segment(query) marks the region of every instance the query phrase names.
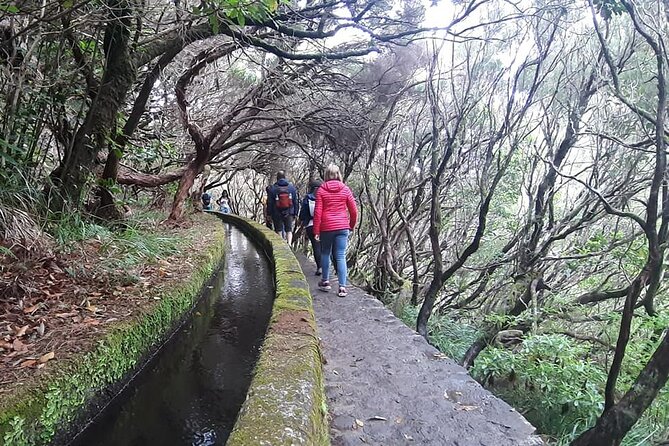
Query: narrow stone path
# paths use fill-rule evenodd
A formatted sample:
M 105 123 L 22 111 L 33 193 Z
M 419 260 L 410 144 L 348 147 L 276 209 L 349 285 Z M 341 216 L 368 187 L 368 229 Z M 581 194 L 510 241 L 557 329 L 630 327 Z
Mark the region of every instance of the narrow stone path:
M 314 275 L 315 267 L 312 261 L 300 256 L 300 261 L 312 291 L 318 328 L 325 360 L 324 371 L 333 446 L 363 445 L 514 446 L 543 445 L 539 438 L 533 435 L 534 429 L 524 418 L 507 404 L 484 389 L 453 361 L 446 357 L 398 319 L 378 301 L 356 288 L 348 287 L 349 295 L 341 299 L 333 292 L 326 293 L 317 289 L 318 278 Z M 335 290 L 336 277 L 331 281 Z

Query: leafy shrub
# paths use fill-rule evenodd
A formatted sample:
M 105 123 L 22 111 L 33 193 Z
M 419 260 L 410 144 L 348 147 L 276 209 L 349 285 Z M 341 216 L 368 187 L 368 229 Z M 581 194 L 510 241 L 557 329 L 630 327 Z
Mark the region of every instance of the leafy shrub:
M 493 390 L 498 395 L 522 412 L 540 432 L 557 437 L 569 436 L 592 424 L 601 413 L 603 406 L 603 399 L 600 390 L 605 385 L 606 375 L 601 366 L 587 358 L 587 347 L 561 335 L 536 335 L 528 338 L 516 351 L 491 346 L 479 356 L 472 371 L 473 376 Z
M 476 338 L 478 332 L 474 327 L 457 322 L 447 316 L 435 314 L 430 318 L 428 325 L 428 331 L 431 344 L 438 348 L 444 354 L 458 362 L 462 360 L 466 351 Z M 415 329 L 419 308 L 406 305 L 400 316 L 404 323 Z

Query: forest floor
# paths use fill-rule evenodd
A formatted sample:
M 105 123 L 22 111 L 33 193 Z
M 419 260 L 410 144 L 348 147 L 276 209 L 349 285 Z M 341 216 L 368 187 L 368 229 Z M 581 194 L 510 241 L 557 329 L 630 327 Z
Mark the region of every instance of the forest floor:
M 159 299 L 161 291 L 181 281 L 184 274 L 190 275 L 192 269 L 187 267 L 206 241 L 212 223 L 203 218 L 196 218 L 189 226 L 175 229 L 158 224 L 158 220 L 145 223 L 145 227 L 133 228 L 134 234 L 131 239 L 118 238 L 111 232 L 86 239 L 52 251 L 44 256 L 20 259 L 7 255 L 0 256 L 0 394 L 10 392 L 40 374 L 57 369 L 59 362 L 88 349 L 115 324 L 133 317 L 150 306 Z M 161 255 L 151 256 L 148 240 L 167 240 L 171 247 Z
M 344 298 L 337 297 L 335 292 L 326 293 L 317 289 L 318 277 L 313 275 L 316 266 L 301 255 L 300 260 L 314 297 L 314 306 L 319 334 L 326 363 L 324 367 L 326 393 L 331 420 L 332 446 L 366 445 L 417 445 L 462 446 L 486 445 L 491 446 L 526 446 L 543 444 L 527 421 L 507 404 L 484 389 L 461 367 L 445 356 L 397 318 L 376 299 L 353 287 L 347 287 L 349 294 Z M 336 276 L 330 278 L 336 288 Z

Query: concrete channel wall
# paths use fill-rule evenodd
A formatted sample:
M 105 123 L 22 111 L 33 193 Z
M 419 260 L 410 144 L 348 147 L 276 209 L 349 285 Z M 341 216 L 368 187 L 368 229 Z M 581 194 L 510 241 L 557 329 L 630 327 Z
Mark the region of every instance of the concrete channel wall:
M 189 280 L 162 295 L 157 303 L 130 320 L 118 324 L 100 339 L 94 349 L 63 361 L 58 368 L 36 375 L 34 379 L 11 392 L 0 395 L 0 446 L 40 446 L 50 444 L 66 444 L 73 433 L 77 431 L 126 384 L 189 313 L 198 299 L 201 291 L 222 259 L 225 243 L 225 232 L 222 225 L 213 230 L 209 245 L 203 249 Z M 329 428 L 327 423 L 321 357 L 311 297 L 308 285 L 297 260 L 286 243 L 276 234 L 262 225 L 240 217 L 211 212 L 225 221 L 240 229 L 267 254 L 274 268 L 276 296 L 268 329 L 246 400 L 227 444 L 232 446 L 261 445 L 305 445 L 314 446 L 329 445 Z M 216 219 L 209 217 L 215 226 Z
M 237 216 L 213 212 L 225 222 L 233 225 L 241 230 L 264 250 L 273 264 L 275 276 L 276 294 L 269 325 L 246 400 L 227 444 L 231 446 L 264 445 L 278 446 L 299 445 L 319 446 L 330 444 L 324 389 L 321 354 L 309 286 L 298 262 L 288 245 L 277 234 L 260 224 Z

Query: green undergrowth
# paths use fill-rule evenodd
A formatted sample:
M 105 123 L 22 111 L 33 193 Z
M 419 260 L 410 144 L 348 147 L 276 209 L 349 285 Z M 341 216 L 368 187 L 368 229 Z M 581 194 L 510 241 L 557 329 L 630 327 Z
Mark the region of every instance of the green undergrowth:
M 600 390 L 606 382 L 606 374 L 595 362 L 581 359 L 586 355 L 586 345 L 578 344 L 561 335 L 536 335 L 528 338 L 520 345 L 512 350 L 499 347 L 489 347 L 478 357 L 471 372 L 474 377 L 516 408 L 520 412 L 542 433 L 557 438 L 567 437 L 594 422 L 603 409 L 603 401 L 600 395 Z
M 596 421 L 604 407 L 603 390 L 606 382 L 607 370 L 596 356 L 591 354 L 590 345 L 559 334 L 537 334 L 529 336 L 519 345 L 509 348 L 491 345 L 480 354 L 470 372 L 474 378 L 497 396 L 503 399 L 525 416 L 552 445 L 565 446 Z M 431 318 L 428 325 L 431 343 L 448 356 L 460 363 L 468 348 L 476 338 L 477 332 L 474 327 L 460 323 L 447 316 L 435 314 Z M 655 446 L 660 441 L 669 439 L 666 422 L 669 417 L 669 389 L 665 388 L 639 421 L 624 439 L 622 446 Z M 619 380 L 621 392 L 629 387 L 654 350 L 654 345 L 631 344 L 626 355 L 624 371 Z M 414 328 L 419 309 L 406 305 L 401 314 L 402 321 Z M 666 326 L 666 317 L 659 317 L 651 321 L 637 322 L 637 330 L 656 330 L 658 326 Z
M 222 219 L 235 225 L 271 254 L 276 282 L 276 296 L 273 306 L 270 324 L 254 373 L 247 397 L 227 444 L 231 446 L 259 445 L 286 446 L 298 445 L 325 446 L 330 444 L 320 347 L 317 334 L 312 300 L 308 285 L 297 260 L 287 244 L 276 234 L 262 225 L 236 216 L 221 215 Z M 301 324 L 300 331 L 290 332 L 294 324 Z M 291 321 L 288 325 L 281 327 L 282 321 Z
M 32 446 L 46 444 L 53 438 L 57 431 L 65 427 L 75 419 L 92 399 L 109 386 L 124 378 L 158 342 L 165 338 L 174 325 L 193 305 L 202 287 L 222 258 L 225 239 L 225 233 L 222 227 L 212 231 L 210 242 L 199 254 L 195 262 L 197 266 L 188 279 L 159 296 L 154 296 L 159 301 L 130 320 L 118 324 L 99 340 L 95 349 L 63 363 L 50 374 L 42 376 L 38 382 L 21 388 L 0 402 L 0 436 L 5 446 Z M 212 217 L 204 217 L 212 220 L 214 229 L 220 227 Z
M 439 349 L 442 353 L 460 363 L 467 349 L 476 338 L 477 334 L 477 330 L 473 327 L 456 322 L 450 317 L 443 315 L 435 314 L 430 319 L 428 323 L 429 342 Z M 401 310 L 400 317 L 404 323 L 410 327 L 415 329 L 419 308 L 407 305 Z
M 150 262 L 175 254 L 185 240 L 181 234 L 171 234 L 163 232 L 156 232 L 155 227 L 161 221 L 160 214 L 155 211 L 144 211 L 140 210 L 133 214 L 120 226 L 106 226 L 98 223 L 90 217 L 80 212 L 75 212 L 59 214 L 58 218 L 52 217 L 48 220 L 47 228 L 54 238 L 60 249 L 66 251 L 78 248 L 80 242 L 95 242 L 99 244 L 102 256 L 113 261 L 121 262 L 122 266 L 134 266 L 141 263 Z
M 558 334 L 538 334 L 526 338 L 523 343 L 513 350 L 497 347 L 489 347 L 480 355 L 471 371 L 473 376 L 493 392 L 513 406 L 527 418 L 541 433 L 552 439 L 552 444 L 566 446 L 582 432 L 594 424 L 604 407 L 603 391 L 608 371 L 590 357 L 587 345 Z M 658 439 L 666 438 L 666 421 L 669 410 L 669 394 L 665 389 L 624 439 L 622 446 L 650 446 L 656 444 Z M 630 361 L 637 364 L 632 347 Z M 631 378 L 629 374 L 621 380 L 621 385 Z

